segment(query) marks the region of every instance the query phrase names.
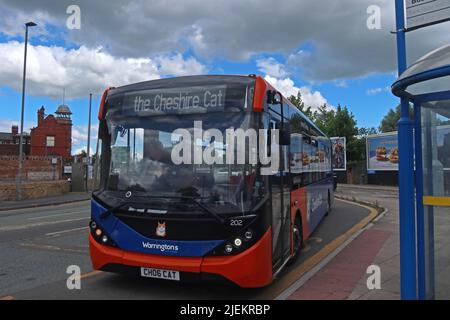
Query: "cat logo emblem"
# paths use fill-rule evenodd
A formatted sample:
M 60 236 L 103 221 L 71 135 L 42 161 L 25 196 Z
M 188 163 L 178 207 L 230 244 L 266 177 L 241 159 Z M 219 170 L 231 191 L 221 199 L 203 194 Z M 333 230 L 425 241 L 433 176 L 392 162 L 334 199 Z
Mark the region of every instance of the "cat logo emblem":
M 160 237 L 165 237 L 166 235 L 166 223 L 164 222 L 162 223 L 158 222 L 156 230 L 156 235 Z

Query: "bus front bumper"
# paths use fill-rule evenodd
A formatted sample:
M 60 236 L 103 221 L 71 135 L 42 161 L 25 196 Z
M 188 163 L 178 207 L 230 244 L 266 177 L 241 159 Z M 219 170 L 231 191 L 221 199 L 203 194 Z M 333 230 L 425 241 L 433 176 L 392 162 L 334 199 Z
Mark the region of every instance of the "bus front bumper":
M 267 286 L 272 280 L 272 263 L 271 228 L 268 230 L 257 243 L 240 254 L 227 256 L 186 257 L 182 257 L 158 255 L 153 255 L 127 251 L 112 247 L 99 244 L 89 233 L 89 245 L 92 264 L 94 269 L 108 271 L 130 272 L 140 276 L 140 268 L 144 267 L 161 269 L 174 270 L 181 272 L 181 280 L 191 278 L 202 278 L 201 275 L 216 275 L 224 278 L 244 288 L 253 288 Z

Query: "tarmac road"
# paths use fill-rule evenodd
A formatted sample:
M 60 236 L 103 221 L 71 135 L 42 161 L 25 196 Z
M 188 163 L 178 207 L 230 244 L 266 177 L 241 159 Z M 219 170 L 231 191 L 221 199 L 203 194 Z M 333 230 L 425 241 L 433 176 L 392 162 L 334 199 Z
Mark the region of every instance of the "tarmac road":
M 88 254 L 88 225 L 90 214 L 90 205 L 89 201 L 34 208 L 0 211 L 0 299 L 141 299 L 273 299 L 303 274 L 309 270 L 354 232 L 361 228 L 375 216 L 373 211 L 346 201 L 336 200 L 333 210 L 322 222 L 306 243 L 299 259 L 295 265 L 285 269 L 271 285 L 261 289 L 241 289 L 231 285 L 212 283 L 188 283 L 131 277 L 108 273 L 93 271 Z M 69 290 L 66 285 L 67 275 L 66 270 L 69 265 L 78 265 L 82 270 L 81 290 Z

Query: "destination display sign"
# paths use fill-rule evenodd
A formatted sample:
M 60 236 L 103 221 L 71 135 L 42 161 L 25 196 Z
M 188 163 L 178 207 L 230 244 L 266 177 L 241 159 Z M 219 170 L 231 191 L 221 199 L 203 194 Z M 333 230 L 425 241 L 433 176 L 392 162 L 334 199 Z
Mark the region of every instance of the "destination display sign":
M 411 30 L 446 21 L 450 20 L 450 0 L 405 0 L 406 14 L 406 24 L 407 30 Z
M 226 86 L 222 86 L 194 87 L 159 89 L 155 89 L 126 93 L 122 103 L 122 113 L 127 115 L 148 116 L 168 114 L 199 113 L 223 111 L 225 106 L 226 94 Z

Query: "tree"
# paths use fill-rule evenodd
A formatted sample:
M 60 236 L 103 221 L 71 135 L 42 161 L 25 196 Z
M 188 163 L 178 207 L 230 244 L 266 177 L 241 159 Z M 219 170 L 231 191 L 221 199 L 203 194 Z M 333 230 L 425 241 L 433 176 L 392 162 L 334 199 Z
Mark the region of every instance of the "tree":
M 362 161 L 366 159 L 366 138 L 368 135 L 377 134 L 378 132 L 377 128 L 372 127 L 366 128 L 368 127 L 362 127 L 358 129 L 358 134 L 355 138 L 350 140 L 347 144 L 347 156 L 349 160 L 349 163 Z
M 346 137 L 347 141 L 351 140 L 358 134 L 357 123 L 354 117 L 353 113 L 351 113 L 345 105 L 343 109 L 339 103 L 336 110 L 330 108 L 324 104 L 317 109 L 314 113 L 314 119 L 317 126 L 330 137 L 338 136 L 342 137 Z
M 347 145 L 347 160 L 356 162 L 364 160 L 366 151 L 365 144 L 365 135 L 377 133 L 376 128 L 362 128 L 358 129 L 356 120 L 352 112 L 346 106 L 342 107 L 339 103 L 336 109 L 330 107 L 325 104 L 319 107 L 313 112 L 311 106 L 305 106 L 305 103 L 302 101 L 300 91 L 296 96 L 292 96 L 288 99 L 301 111 L 316 124 L 318 128 L 330 137 L 346 137 Z M 292 123 L 295 125 L 295 121 Z
M 374 127 L 360 127 L 362 128 L 358 128 L 358 136 L 360 137 L 364 137 L 364 138 L 370 135 L 378 134 L 378 130 Z
M 290 101 L 292 103 L 303 113 L 309 118 L 312 118 L 313 114 L 313 113 L 310 106 L 305 107 L 305 105 L 301 97 L 301 95 L 300 91 L 298 91 L 297 96 L 292 95 L 288 98 Z
M 397 124 L 400 118 L 401 114 L 401 108 L 399 104 L 395 109 L 390 109 L 386 115 L 384 117 L 381 122 L 379 127 L 379 131 L 384 133 L 385 132 L 397 131 L 398 129 Z M 410 105 L 409 112 L 409 116 L 412 120 L 414 118 L 414 114 L 413 109 Z

